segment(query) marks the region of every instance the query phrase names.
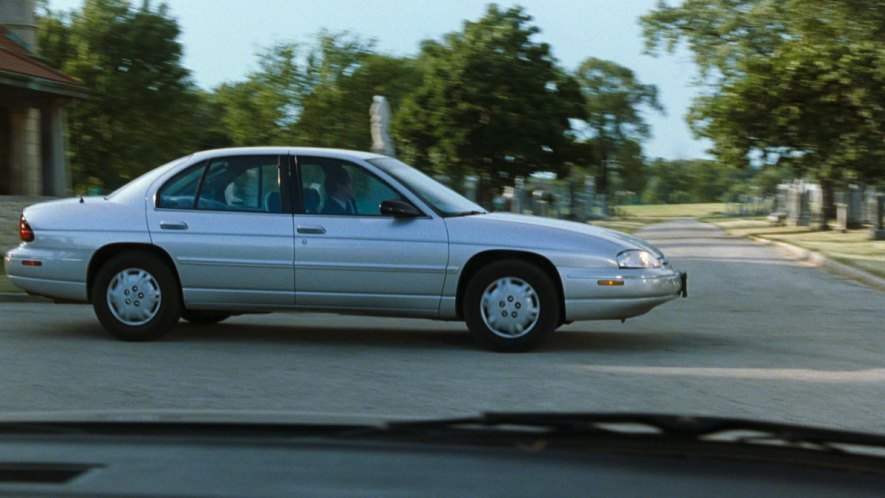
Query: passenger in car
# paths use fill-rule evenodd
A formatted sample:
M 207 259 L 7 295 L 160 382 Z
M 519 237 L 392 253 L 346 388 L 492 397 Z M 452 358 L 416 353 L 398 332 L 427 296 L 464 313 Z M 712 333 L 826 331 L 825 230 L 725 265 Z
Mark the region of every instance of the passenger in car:
M 353 198 L 353 186 L 347 173 L 342 167 L 328 168 L 325 172 L 324 188 L 326 193 L 326 200 L 322 210 L 322 214 L 330 214 L 334 215 L 347 214 L 359 214 Z
M 311 214 L 315 214 L 319 213 L 319 207 L 321 203 L 321 197 L 318 189 L 313 187 L 306 187 L 302 189 L 302 193 L 304 201 L 304 208 L 306 213 Z

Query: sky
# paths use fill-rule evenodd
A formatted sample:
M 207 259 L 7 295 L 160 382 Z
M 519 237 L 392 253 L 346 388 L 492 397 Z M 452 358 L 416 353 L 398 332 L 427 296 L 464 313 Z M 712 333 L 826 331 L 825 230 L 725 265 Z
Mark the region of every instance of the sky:
M 192 71 L 192 77 L 201 88 L 210 89 L 224 82 L 239 81 L 257 67 L 255 53 L 278 42 L 310 42 L 318 30 L 349 31 L 362 37 L 375 39 L 377 51 L 400 56 L 417 54 L 420 42 L 426 39 L 439 39 L 443 34 L 461 29 L 464 20 L 476 20 L 483 15 L 487 1 L 481 0 L 164 0 L 183 31 L 180 40 L 184 48 L 184 65 Z M 588 56 L 611 60 L 633 70 L 642 84 L 656 84 L 666 115 L 648 111 L 645 115 L 654 136 L 643 144 L 646 156 L 679 159 L 702 157 L 709 144 L 693 138 L 684 118 L 696 90 L 691 85 L 697 69 L 686 50 L 654 57 L 643 54 L 643 40 L 638 18 L 654 7 L 658 0 L 521 0 L 517 2 L 498 0 L 500 6 L 522 5 L 541 31 L 536 40 L 550 43 L 554 55 L 566 69 L 576 69 Z M 84 0 L 49 0 L 49 7 L 54 10 L 80 9 Z

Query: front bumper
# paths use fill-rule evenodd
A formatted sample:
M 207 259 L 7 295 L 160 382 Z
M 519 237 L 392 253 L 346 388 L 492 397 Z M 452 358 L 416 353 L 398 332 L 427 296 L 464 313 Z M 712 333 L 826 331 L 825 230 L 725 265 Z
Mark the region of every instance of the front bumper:
M 624 319 L 644 314 L 657 306 L 680 297 L 687 297 L 687 273 L 667 267 L 653 270 L 619 270 L 616 274 L 611 271 L 587 270 L 576 270 L 566 273 L 563 279 L 566 321 L 618 319 Z M 618 285 L 605 285 L 615 281 Z

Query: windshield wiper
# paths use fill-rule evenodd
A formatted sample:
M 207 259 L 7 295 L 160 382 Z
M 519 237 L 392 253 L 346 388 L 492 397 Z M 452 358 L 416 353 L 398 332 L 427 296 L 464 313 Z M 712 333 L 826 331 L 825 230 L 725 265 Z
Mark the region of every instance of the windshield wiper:
M 658 442 L 705 443 L 758 448 L 762 446 L 815 451 L 826 453 L 870 457 L 885 459 L 885 435 L 816 428 L 780 423 L 761 422 L 729 418 L 680 416 L 676 415 L 603 413 L 487 413 L 482 416 L 425 421 L 388 423 L 386 430 L 393 433 L 437 432 L 453 432 L 461 435 L 474 434 L 507 433 L 552 440 L 567 440 L 571 443 L 597 441 L 601 439 L 640 440 L 645 444 Z

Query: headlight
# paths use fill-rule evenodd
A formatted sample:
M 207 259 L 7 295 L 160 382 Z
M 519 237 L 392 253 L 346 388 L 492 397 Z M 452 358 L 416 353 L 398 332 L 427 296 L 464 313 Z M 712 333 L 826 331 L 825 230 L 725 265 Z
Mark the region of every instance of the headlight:
M 661 262 L 658 257 L 648 251 L 642 250 L 627 250 L 618 254 L 617 258 L 618 266 L 621 268 L 630 269 L 653 268 L 661 268 Z

